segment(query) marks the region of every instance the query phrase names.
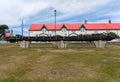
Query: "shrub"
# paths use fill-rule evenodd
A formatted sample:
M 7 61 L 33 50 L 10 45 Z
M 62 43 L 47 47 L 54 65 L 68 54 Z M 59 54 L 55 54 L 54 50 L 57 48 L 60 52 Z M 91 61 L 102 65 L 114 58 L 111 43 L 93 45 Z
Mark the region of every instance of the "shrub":
M 117 36 L 117 34 L 113 32 L 109 32 L 108 35 L 109 36 L 115 38 L 120 38 L 118 34 Z

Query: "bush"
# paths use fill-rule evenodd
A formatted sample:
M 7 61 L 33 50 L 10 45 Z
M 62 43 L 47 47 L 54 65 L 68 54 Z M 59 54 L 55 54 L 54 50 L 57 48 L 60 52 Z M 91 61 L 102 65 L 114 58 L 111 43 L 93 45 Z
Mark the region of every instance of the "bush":
M 109 36 L 113 38 L 120 38 L 118 34 L 117 36 L 117 34 L 113 32 L 109 32 L 108 35 Z

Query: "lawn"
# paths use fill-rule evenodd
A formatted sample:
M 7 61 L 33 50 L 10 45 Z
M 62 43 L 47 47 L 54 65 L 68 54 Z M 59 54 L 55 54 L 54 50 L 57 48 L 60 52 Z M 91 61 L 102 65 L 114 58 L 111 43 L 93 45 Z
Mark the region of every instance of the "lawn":
M 90 47 L 82 45 L 83 46 L 82 48 L 80 44 L 75 45 L 71 44 L 70 43 L 67 49 L 59 49 L 53 44 L 31 44 L 30 48 L 26 49 L 22 49 L 18 47 L 18 44 L 0 44 L 0 82 L 120 82 L 120 46 L 118 45 L 107 45 L 107 47 L 103 49 L 97 49 L 93 47 L 90 46 Z

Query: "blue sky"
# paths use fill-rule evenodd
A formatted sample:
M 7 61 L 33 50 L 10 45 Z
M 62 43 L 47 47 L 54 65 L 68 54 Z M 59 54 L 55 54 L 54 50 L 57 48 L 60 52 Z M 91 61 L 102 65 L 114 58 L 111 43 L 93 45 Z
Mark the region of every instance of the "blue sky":
M 54 24 L 54 11 L 56 8 L 57 12 L 57 23 L 63 23 L 61 24 L 68 23 L 84 23 L 84 20 L 88 20 L 88 23 L 108 23 L 108 20 L 111 19 L 113 23 L 114 22 L 120 22 L 120 5 L 119 0 L 13 0 L 0 0 L 0 24 L 7 24 L 11 30 L 12 28 L 14 32 L 14 34 L 21 34 L 21 22 L 23 18 L 24 20 L 24 35 L 28 35 L 29 33 L 29 31 L 28 30 L 32 23 L 33 24 L 38 24 L 40 23 L 45 24 L 49 23 Z

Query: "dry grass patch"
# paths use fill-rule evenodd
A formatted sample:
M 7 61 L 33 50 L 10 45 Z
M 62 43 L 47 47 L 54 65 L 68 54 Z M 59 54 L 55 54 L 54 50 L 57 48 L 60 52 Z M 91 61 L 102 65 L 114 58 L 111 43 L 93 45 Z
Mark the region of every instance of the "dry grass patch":
M 50 55 L 44 55 L 38 58 L 37 59 L 33 64 L 32 66 L 32 70 L 30 71 L 26 74 L 25 73 L 25 78 L 29 80 L 38 80 L 42 79 L 55 80 L 59 80 L 64 79 L 62 80 L 73 79 L 80 79 L 91 78 L 96 79 L 97 74 L 92 68 L 86 67 L 84 63 L 81 62 L 77 63 L 72 63 L 56 64 L 58 63 L 53 60 L 61 56 L 57 55 L 52 55 L 48 54 Z
M 120 58 L 114 57 L 111 59 L 115 62 L 120 62 Z
M 36 44 L 32 44 L 32 45 L 30 48 L 26 49 L 22 49 L 18 48 L 18 46 L 14 44 L 8 44 L 6 45 L 0 45 L 0 82 L 113 82 L 120 82 L 120 78 L 119 80 L 120 74 L 120 64 L 119 60 L 120 56 L 120 47 L 109 47 L 102 49 L 97 49 L 89 47 L 88 46 L 83 48 L 78 45 L 79 46 L 75 45 L 70 46 L 66 49 L 57 49 L 54 44 L 52 48 L 52 44 L 43 44 L 45 45 L 39 44 L 41 45 Z
M 76 50 L 72 49 L 55 49 L 57 50 L 52 50 L 49 52 L 53 53 L 51 52 L 56 53 L 65 53 L 76 52 Z
M 5 78 L 11 76 L 9 74 L 13 72 L 19 68 L 20 66 L 21 68 L 21 65 L 25 63 L 27 56 L 8 56 L 10 57 L 6 60 L 8 61 L 6 61 L 0 65 L 0 78 Z
M 57 57 L 58 57 L 58 55 L 54 55 L 48 54 L 50 55 L 43 55 L 37 58 L 34 62 L 35 63 L 32 63 L 31 71 L 26 74 L 25 75 L 26 78 L 31 80 L 35 80 L 41 78 L 42 78 L 47 75 L 46 72 L 50 69 L 50 65 L 54 62 L 50 60 L 52 60 L 53 59 Z

